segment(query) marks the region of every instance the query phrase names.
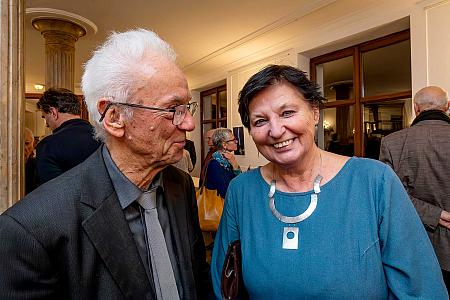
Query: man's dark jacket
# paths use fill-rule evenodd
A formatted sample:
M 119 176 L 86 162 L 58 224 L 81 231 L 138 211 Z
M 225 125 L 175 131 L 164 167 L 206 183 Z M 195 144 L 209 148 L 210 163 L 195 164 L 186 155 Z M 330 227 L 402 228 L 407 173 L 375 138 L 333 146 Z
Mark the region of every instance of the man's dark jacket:
M 442 210 L 450 211 L 450 119 L 443 111 L 423 111 L 417 116 L 411 127 L 392 133 L 381 140 L 380 160 L 391 166 L 401 180 L 413 203 L 426 229 L 434 248 L 442 269 L 450 272 L 450 230 L 438 224 Z
M 38 183 L 42 184 L 58 176 L 84 161 L 88 157 L 99 147 L 100 143 L 94 139 L 94 131 L 92 125 L 88 122 L 82 119 L 73 119 L 65 122 L 48 136 L 38 143 L 36 150 L 36 165 L 37 169 Z
M 0 299 L 109 299 L 155 299 L 153 282 L 149 280 L 105 165 L 100 149 L 84 162 L 50 182 L 39 187 L 0 216 Z M 169 165 L 162 173 L 164 187 L 164 195 L 169 215 L 169 220 L 185 299 L 198 299 L 205 298 L 203 294 L 211 290 L 203 240 L 199 226 L 194 187 L 190 176 Z
M 196 161 L 197 160 L 196 155 L 195 145 L 194 142 L 188 139 L 186 139 L 186 142 L 184 148 L 185 149 L 189 152 L 191 160 L 193 167 L 195 167 Z

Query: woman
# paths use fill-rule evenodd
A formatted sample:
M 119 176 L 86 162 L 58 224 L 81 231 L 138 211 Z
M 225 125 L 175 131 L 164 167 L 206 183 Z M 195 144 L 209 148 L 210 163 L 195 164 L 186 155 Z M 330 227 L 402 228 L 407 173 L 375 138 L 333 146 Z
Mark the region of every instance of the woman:
M 442 279 L 438 263 L 426 233 L 401 183 L 389 167 L 374 160 L 342 156 L 319 149 L 314 142 L 315 128 L 319 121 L 319 108 L 324 100 L 318 92 L 318 87 L 309 81 L 303 72 L 292 67 L 272 65 L 267 67 L 249 79 L 239 96 L 239 110 L 243 124 L 247 127 L 260 153 L 270 161 L 267 165 L 244 173 L 230 184 L 213 252 L 212 273 L 215 295 L 220 298 L 220 278 L 225 254 L 229 243 L 241 239 L 243 278 L 251 299 L 389 299 L 393 298 L 448 299 Z
M 231 130 L 226 128 L 219 128 L 214 130 L 212 137 L 213 146 L 217 149 L 213 154 L 211 159 L 208 164 L 206 172 L 206 188 L 213 190 L 217 190 L 221 197 L 225 198 L 229 183 L 235 177 L 241 173 L 240 168 L 233 153 L 233 151 L 237 150 L 237 142 Z

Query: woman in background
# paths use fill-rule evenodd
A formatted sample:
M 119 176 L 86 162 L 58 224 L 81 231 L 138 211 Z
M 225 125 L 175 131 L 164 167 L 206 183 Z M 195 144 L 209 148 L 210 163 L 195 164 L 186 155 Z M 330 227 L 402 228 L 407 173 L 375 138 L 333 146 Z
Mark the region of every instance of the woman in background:
M 221 197 L 225 198 L 229 183 L 235 177 L 241 173 L 240 168 L 233 153 L 233 151 L 237 150 L 237 142 L 231 130 L 226 128 L 216 128 L 212 136 L 212 141 L 214 146 L 217 150 L 213 154 L 211 159 L 208 164 L 206 172 L 206 188 L 213 190 L 217 190 Z
M 211 270 L 215 294 L 221 299 L 220 280 L 225 255 L 230 242 L 241 239 L 243 279 L 250 298 L 258 299 L 448 299 L 439 266 L 431 244 L 408 196 L 398 178 L 389 167 L 375 160 L 337 155 L 320 149 L 314 142 L 315 128 L 319 123 L 319 109 L 324 99 L 320 94 L 317 86 L 309 81 L 304 73 L 292 67 L 272 65 L 267 67 L 250 78 L 241 91 L 239 98 L 239 110 L 243 125 L 247 128 L 260 153 L 270 161 L 267 165 L 244 173 L 230 183 L 220 224 L 215 241 Z

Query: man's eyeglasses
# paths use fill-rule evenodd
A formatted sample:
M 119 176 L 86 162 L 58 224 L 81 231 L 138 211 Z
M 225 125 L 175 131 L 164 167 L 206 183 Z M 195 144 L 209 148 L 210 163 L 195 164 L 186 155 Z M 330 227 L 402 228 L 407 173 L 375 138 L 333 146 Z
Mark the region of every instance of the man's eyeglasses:
M 237 145 L 238 141 L 235 137 L 234 139 L 226 140 L 225 143 L 232 142 L 236 143 Z
M 138 108 L 158 111 L 167 112 L 173 113 L 172 122 L 174 126 L 180 125 L 184 120 L 188 110 L 193 117 L 196 111 L 198 106 L 197 102 L 193 102 L 176 106 L 174 108 L 168 109 L 163 108 L 146 106 L 137 104 L 117 102 L 109 102 L 106 107 L 99 120 L 99 122 L 102 122 L 109 108 L 114 105 L 120 105 L 134 108 Z

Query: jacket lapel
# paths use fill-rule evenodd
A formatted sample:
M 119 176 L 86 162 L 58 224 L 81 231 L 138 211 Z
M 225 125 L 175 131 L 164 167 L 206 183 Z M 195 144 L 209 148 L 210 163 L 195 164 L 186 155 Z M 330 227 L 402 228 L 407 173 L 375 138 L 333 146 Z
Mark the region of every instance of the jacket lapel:
M 117 284 L 127 299 L 154 299 L 150 291 L 154 290 L 150 284 L 130 230 L 111 182 L 102 158 L 100 147 L 92 161 L 88 166 L 86 178 L 83 192 L 81 202 L 92 209 L 90 214 L 86 214 L 86 217 L 82 223 L 82 226 L 89 237 L 93 245 Z

